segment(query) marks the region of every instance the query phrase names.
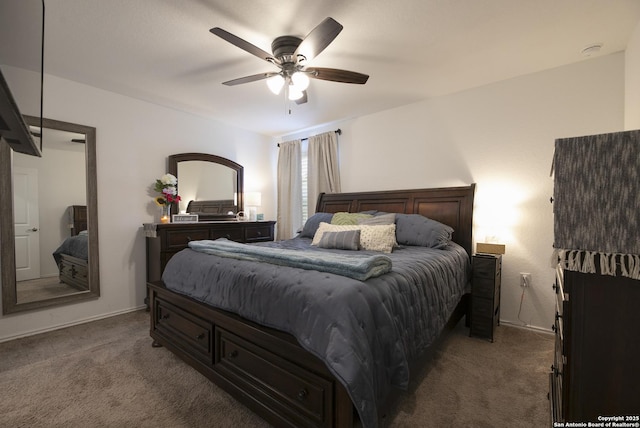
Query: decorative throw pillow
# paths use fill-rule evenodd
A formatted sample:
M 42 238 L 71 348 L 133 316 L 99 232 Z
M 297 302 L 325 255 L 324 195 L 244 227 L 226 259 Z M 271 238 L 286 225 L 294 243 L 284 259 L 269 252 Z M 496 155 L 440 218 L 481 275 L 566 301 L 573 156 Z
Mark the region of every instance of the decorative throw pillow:
M 446 247 L 452 239 L 453 228 L 418 214 L 396 214 L 396 220 L 397 229 L 396 234 L 397 242 L 402 245 L 424 246 L 439 249 Z
M 320 223 L 323 222 L 330 223 L 334 214 L 330 213 L 319 212 L 312 215 L 305 223 L 301 232 L 300 236 L 304 237 L 313 238 L 317 230 Z
M 317 246 L 321 248 L 332 249 L 355 250 L 359 250 L 360 246 L 360 230 L 349 230 L 351 231 L 331 232 L 324 232 Z
M 374 217 L 370 214 L 341 212 L 336 212 L 333 216 L 330 222 L 331 224 L 340 225 L 356 225 L 360 219 L 369 218 Z
M 395 213 L 387 213 L 383 214 L 375 215 L 370 218 L 362 218 L 358 220 L 358 224 L 363 225 L 383 225 L 394 224 L 396 217 Z
M 361 230 L 360 243 L 362 250 L 378 251 L 386 253 L 391 253 L 393 249 L 397 244 L 396 239 L 396 224 L 391 224 L 387 225 L 360 225 Z
M 336 225 L 325 222 L 321 222 L 313 238 L 311 245 L 317 246 L 321 240 L 322 236 L 325 232 L 339 232 L 344 231 L 359 230 L 361 226 L 353 225 Z
M 395 237 L 396 228 L 396 224 L 386 225 L 337 225 L 321 222 L 311 244 L 317 246 L 325 233 L 330 232 L 335 232 L 360 230 L 360 246 L 362 250 L 379 251 L 387 253 L 392 252 L 393 248 L 396 244 L 396 235 Z

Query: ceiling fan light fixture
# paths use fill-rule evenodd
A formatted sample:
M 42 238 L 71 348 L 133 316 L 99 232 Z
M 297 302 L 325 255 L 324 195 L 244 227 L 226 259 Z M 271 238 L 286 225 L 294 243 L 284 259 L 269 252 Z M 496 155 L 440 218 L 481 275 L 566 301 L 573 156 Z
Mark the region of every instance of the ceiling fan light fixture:
M 288 99 L 292 101 L 298 100 L 298 99 L 302 98 L 304 94 L 302 90 L 298 90 L 294 85 L 290 85 L 289 88 L 288 95 Z
M 282 89 L 283 85 L 284 87 L 285 80 L 283 76 L 279 74 L 273 76 L 268 78 L 266 81 L 268 87 L 269 87 L 270 91 L 276 95 L 278 95 Z
M 301 92 L 307 89 L 309 85 L 310 80 L 306 72 L 297 71 L 291 75 L 291 80 L 294 87 Z

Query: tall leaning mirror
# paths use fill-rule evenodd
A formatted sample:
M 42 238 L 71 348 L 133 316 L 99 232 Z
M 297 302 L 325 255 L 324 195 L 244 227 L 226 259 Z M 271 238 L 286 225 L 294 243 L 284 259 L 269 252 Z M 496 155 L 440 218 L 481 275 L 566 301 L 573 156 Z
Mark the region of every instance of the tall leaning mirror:
M 99 273 L 96 155 L 96 128 L 43 118 L 43 129 L 35 128 L 41 124 L 39 118 L 24 116 L 35 136 L 42 135 L 42 158 L 13 153 L 5 143 L 0 148 L 0 176 L 3 197 L 0 201 L 0 240 L 2 247 L 0 258 L 3 314 L 32 310 L 97 298 L 100 294 Z

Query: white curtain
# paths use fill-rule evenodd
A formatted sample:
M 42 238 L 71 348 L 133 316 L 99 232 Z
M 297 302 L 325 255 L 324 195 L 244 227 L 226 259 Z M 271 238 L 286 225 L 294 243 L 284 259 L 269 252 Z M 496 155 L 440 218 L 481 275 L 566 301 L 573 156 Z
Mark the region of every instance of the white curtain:
M 302 226 L 302 185 L 301 162 L 301 140 L 295 140 L 281 143 L 280 143 L 277 174 L 277 240 L 289 239 L 293 237 Z
M 315 136 L 309 137 L 308 144 L 308 217 L 310 217 L 315 213 L 316 203 L 320 193 L 337 193 L 341 191 L 338 155 L 338 143 L 336 133 L 332 131 Z

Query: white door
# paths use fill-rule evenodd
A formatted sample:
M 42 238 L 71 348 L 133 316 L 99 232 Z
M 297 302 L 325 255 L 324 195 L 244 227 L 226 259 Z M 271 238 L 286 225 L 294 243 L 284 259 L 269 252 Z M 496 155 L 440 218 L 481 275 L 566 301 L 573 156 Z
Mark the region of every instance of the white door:
M 40 255 L 39 232 L 38 181 L 38 171 L 34 168 L 26 168 L 15 166 L 13 170 L 14 216 L 16 271 L 16 281 L 23 281 L 40 277 Z

